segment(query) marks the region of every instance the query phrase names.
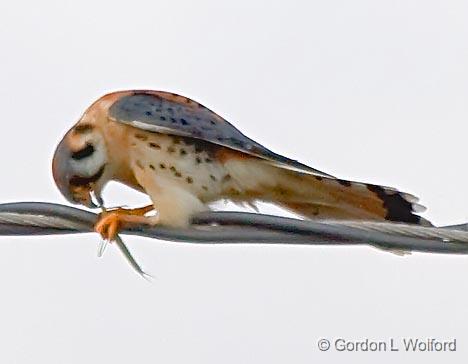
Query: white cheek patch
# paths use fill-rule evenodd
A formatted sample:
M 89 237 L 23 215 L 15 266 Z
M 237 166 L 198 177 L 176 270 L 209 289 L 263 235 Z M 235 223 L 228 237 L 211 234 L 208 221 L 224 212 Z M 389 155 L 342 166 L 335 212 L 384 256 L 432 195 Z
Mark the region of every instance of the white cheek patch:
M 92 176 L 96 174 L 102 167 L 107 161 L 106 151 L 104 146 L 101 144 L 96 146 L 94 152 L 88 157 L 78 160 L 72 160 L 70 161 L 72 169 L 76 173 L 81 176 Z

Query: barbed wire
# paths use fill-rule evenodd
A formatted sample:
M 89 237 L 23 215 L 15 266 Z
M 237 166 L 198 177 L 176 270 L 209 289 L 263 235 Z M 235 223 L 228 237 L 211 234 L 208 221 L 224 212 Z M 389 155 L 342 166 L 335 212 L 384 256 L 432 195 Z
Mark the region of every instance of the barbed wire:
M 398 253 L 420 252 L 454 254 L 468 254 L 468 224 L 439 227 L 427 227 L 400 223 L 384 222 L 336 220 L 303 220 L 255 213 L 214 211 L 202 213 L 193 217 L 191 226 L 185 230 L 161 226 L 152 227 L 146 226 L 136 226 L 122 230 L 119 235 L 135 235 L 162 240 L 186 243 L 211 244 L 264 244 L 307 245 L 332 245 L 336 246 L 367 245 Z M 50 235 L 63 234 L 89 233 L 94 231 L 94 225 L 97 219 L 97 214 L 74 207 L 51 203 L 37 202 L 14 203 L 0 204 L 0 236 Z M 134 269 L 142 276 L 147 277 L 119 236 L 116 244 Z

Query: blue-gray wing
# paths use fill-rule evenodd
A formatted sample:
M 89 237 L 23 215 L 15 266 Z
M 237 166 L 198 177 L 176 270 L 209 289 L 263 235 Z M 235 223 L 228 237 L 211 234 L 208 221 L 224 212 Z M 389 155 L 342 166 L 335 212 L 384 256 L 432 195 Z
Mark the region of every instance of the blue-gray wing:
M 136 91 L 132 94 L 122 97 L 109 108 L 109 117 L 114 121 L 124 123 L 143 130 L 147 131 L 194 138 L 202 140 L 239 151 L 265 160 L 285 168 L 292 169 L 307 173 L 330 177 L 330 175 L 321 172 L 299 162 L 282 156 L 271 151 L 243 134 L 227 121 L 212 111 L 195 101 L 179 95 L 158 91 Z

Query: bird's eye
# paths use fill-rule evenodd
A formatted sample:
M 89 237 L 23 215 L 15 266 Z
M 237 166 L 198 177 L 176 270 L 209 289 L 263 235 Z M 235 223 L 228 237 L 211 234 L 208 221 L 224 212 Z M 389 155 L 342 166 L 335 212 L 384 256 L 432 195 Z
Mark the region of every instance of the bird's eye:
M 95 149 L 92 144 L 87 144 L 84 148 L 78 151 L 72 153 L 71 158 L 75 160 L 80 160 L 88 157 L 94 153 Z

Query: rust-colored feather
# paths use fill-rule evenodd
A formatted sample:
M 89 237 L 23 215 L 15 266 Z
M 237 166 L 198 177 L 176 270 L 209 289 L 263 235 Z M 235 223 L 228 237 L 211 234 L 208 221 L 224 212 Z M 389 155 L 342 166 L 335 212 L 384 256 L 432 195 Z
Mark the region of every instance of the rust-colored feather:
M 418 224 L 428 224 L 428 222 L 414 213 L 414 205 L 411 200 L 413 196 L 386 187 L 356 182 L 341 180 L 335 178 L 318 176 L 297 172 L 269 165 L 255 158 L 242 158 L 237 155 L 229 155 L 224 164 L 233 179 L 233 184 L 237 186 L 234 195 L 232 186 L 226 190 L 227 197 L 233 199 L 257 199 L 276 204 L 307 218 L 378 220 L 397 221 Z

